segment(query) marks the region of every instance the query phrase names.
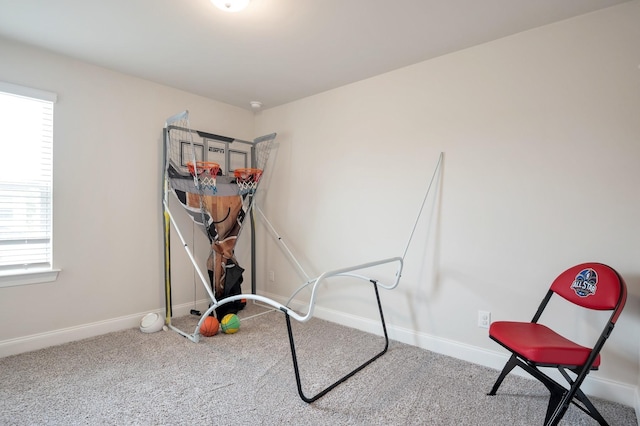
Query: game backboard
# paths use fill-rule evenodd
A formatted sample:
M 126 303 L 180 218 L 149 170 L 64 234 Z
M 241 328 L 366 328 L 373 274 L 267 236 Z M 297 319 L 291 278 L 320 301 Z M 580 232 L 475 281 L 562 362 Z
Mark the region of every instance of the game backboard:
M 228 176 L 233 176 L 235 169 L 252 167 L 253 142 L 246 141 L 194 130 L 186 130 L 181 128 L 169 126 L 168 131 L 180 132 L 179 146 L 171 146 L 169 150 L 169 159 L 173 166 L 181 173 L 188 174 L 187 163 L 192 162 L 195 154 L 195 161 L 216 162 L 220 167 L 219 175 Z

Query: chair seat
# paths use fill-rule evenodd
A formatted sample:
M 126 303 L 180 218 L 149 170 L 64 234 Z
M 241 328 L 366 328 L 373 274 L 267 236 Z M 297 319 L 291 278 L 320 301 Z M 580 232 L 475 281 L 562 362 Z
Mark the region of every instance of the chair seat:
M 498 321 L 491 324 L 489 331 L 490 337 L 523 357 L 537 364 L 546 365 L 579 366 L 585 364 L 592 349 L 577 344 L 565 338 L 542 324 L 520 322 Z M 591 367 L 595 370 L 600 364 L 600 354 Z

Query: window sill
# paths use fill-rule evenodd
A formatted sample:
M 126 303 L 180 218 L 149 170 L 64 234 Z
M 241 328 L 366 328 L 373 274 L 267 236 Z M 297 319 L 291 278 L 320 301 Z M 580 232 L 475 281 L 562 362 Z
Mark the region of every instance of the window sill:
M 31 271 L 13 272 L 10 274 L 0 275 L 0 288 L 36 284 L 56 281 L 59 273 L 61 269 L 48 269 L 46 270 L 37 270 Z

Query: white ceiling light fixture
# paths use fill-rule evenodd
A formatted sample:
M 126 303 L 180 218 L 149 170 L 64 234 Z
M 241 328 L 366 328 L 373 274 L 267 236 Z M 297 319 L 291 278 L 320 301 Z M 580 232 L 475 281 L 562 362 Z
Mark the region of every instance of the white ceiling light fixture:
M 218 8 L 225 11 L 230 12 L 238 12 L 246 8 L 251 0 L 211 0 L 212 3 Z

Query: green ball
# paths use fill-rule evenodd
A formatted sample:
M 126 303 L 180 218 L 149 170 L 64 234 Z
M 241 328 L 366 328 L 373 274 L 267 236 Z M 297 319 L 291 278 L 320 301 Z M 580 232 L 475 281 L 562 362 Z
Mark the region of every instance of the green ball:
M 231 334 L 235 333 L 239 330 L 240 326 L 240 320 L 236 314 L 228 314 L 223 317 L 221 324 L 221 328 L 223 332 L 227 334 Z

